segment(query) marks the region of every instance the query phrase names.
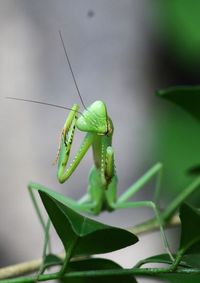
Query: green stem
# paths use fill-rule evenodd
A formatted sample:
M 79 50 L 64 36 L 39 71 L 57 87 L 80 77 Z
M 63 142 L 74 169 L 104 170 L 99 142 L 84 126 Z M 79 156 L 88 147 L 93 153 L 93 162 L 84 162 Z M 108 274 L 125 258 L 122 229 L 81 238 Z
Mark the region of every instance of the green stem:
M 75 248 L 77 243 L 78 237 L 76 237 L 66 251 L 66 253 L 62 268 L 61 269 L 59 272 L 60 276 L 63 276 L 65 273 L 68 267 L 68 264 L 72 256 L 72 253 L 74 249 Z
M 199 242 L 200 238 L 200 236 L 198 236 L 195 238 L 188 244 L 183 248 L 179 250 L 176 256 L 175 260 L 171 266 L 171 268 L 170 266 L 171 271 L 177 270 L 176 269 L 181 261 L 184 255 L 188 249 L 189 249 L 197 243 Z
M 43 275 L 39 276 L 38 281 L 45 281 L 64 278 L 71 278 L 92 277 L 117 276 L 131 275 L 140 276 L 157 276 L 163 274 L 191 274 L 195 275 L 200 274 L 200 269 L 194 269 L 190 268 L 178 269 L 172 272 L 171 268 L 135 268 L 131 269 L 121 269 L 103 270 L 81 271 L 74 272 L 70 272 L 66 274 L 61 276 L 60 272 L 55 272 L 57 273 Z M 13 279 L 9 279 L 1 280 L 0 282 L 3 283 L 34 283 L 35 281 L 35 277 L 20 277 L 22 278 Z
M 172 272 L 177 269 L 178 266 L 181 261 L 182 258 L 184 254 L 184 250 L 180 250 L 177 254 L 175 260 L 170 267 L 170 269 Z

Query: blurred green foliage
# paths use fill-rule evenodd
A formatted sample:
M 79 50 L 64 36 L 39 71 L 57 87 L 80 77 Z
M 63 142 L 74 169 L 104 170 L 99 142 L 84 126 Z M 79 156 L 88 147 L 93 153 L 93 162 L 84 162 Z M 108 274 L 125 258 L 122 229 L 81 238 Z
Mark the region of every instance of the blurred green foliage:
M 193 168 L 200 165 L 200 150 L 199 146 L 200 142 L 200 123 L 199 125 L 200 115 L 198 113 L 198 108 L 200 104 L 200 88 L 196 85 L 191 87 L 174 87 L 159 91 L 156 94 L 179 105 L 177 106 L 163 101 L 166 105 L 167 109 L 163 116 L 161 121 L 159 121 L 159 138 L 157 142 L 157 146 L 159 149 L 159 156 L 165 167 L 165 172 L 164 176 L 165 180 L 166 191 L 164 191 L 165 197 L 167 193 L 170 198 L 176 195 L 196 177 L 199 173 L 197 169 L 196 174 L 190 174 L 191 168 Z M 200 204 L 198 190 L 191 198 L 194 204 Z M 187 111 L 182 110 L 179 106 L 180 106 Z
M 177 58 L 181 60 L 181 63 L 188 65 L 195 65 L 200 62 L 200 34 L 199 30 L 200 22 L 200 0 L 172 0 L 174 1 L 159 0 L 157 5 L 158 11 L 157 15 L 158 17 L 158 26 L 161 34 L 165 42 Z

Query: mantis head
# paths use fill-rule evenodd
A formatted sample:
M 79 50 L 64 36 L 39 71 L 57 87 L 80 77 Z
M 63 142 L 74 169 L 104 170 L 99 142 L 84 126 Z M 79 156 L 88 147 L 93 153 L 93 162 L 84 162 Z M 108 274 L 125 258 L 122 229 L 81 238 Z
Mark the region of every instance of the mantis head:
M 105 135 L 111 132 L 112 131 L 110 127 L 107 114 L 107 110 L 104 102 L 100 101 L 95 101 L 95 102 L 91 104 L 88 108 L 84 110 L 83 114 L 79 117 L 76 123 L 77 128 L 81 131 L 88 132 L 93 132 L 99 135 Z

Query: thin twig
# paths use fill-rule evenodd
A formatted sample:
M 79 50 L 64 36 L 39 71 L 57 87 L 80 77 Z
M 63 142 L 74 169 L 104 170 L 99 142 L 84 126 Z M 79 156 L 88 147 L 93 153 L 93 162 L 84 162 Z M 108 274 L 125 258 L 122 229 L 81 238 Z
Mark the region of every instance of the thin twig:
M 42 263 L 42 258 L 38 259 L 37 259 L 13 265 L 1 268 L 0 269 L 0 279 L 6 278 L 15 277 L 32 273 L 38 271 Z M 56 255 L 63 260 L 65 254 L 63 253 Z

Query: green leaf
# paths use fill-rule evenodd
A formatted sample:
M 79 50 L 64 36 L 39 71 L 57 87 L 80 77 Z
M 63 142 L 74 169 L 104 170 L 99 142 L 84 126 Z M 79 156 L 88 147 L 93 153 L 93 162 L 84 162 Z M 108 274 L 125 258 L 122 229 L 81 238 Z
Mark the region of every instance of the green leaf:
M 38 190 L 40 195 L 43 203 L 50 218 L 62 242 L 67 253 L 68 249 L 74 244 L 73 250 L 70 256 L 85 255 L 90 255 L 103 253 L 107 253 L 113 251 L 135 244 L 139 239 L 133 234 L 125 230 L 118 228 L 106 225 L 96 221 L 90 219 L 86 217 L 81 215 L 67 206 L 67 205 L 60 202 L 60 196 L 57 198 L 55 194 L 52 197 L 51 191 L 42 191 Z
M 122 269 L 122 267 L 116 263 L 112 261 L 107 259 L 96 258 L 92 258 L 90 259 L 81 260 L 70 262 L 69 264 L 69 268 L 66 272 L 86 271 L 95 270 L 107 270 L 111 269 L 111 270 L 115 269 L 117 270 Z M 104 282 L 115 283 L 125 283 L 123 282 L 130 283 L 138 283 L 132 275 L 125 275 L 121 276 L 111 275 L 112 276 L 94 277 L 88 277 L 74 278 L 70 278 L 70 283 L 100 283 Z M 69 279 L 64 279 L 60 282 L 65 283 L 69 282 Z
M 199 120 L 200 120 L 200 113 L 199 109 L 200 101 L 200 86 L 198 85 L 196 86 L 182 86 L 172 87 L 162 90 L 158 90 L 156 93 L 158 96 L 168 100 L 180 106 L 192 115 Z
M 200 212 L 196 209 L 193 207 L 189 205 L 184 203 L 181 207 L 180 209 L 181 229 L 181 236 L 180 245 L 179 249 L 184 251 L 184 254 L 195 254 L 200 253 Z
M 71 261 L 69 265 L 69 270 L 67 271 L 82 271 L 97 270 L 101 270 L 106 269 L 104 270 L 115 269 L 121 269 L 122 267 L 118 264 L 117 263 L 112 261 L 112 260 L 100 258 L 91 258 L 87 259 L 83 259 L 79 260 Z

